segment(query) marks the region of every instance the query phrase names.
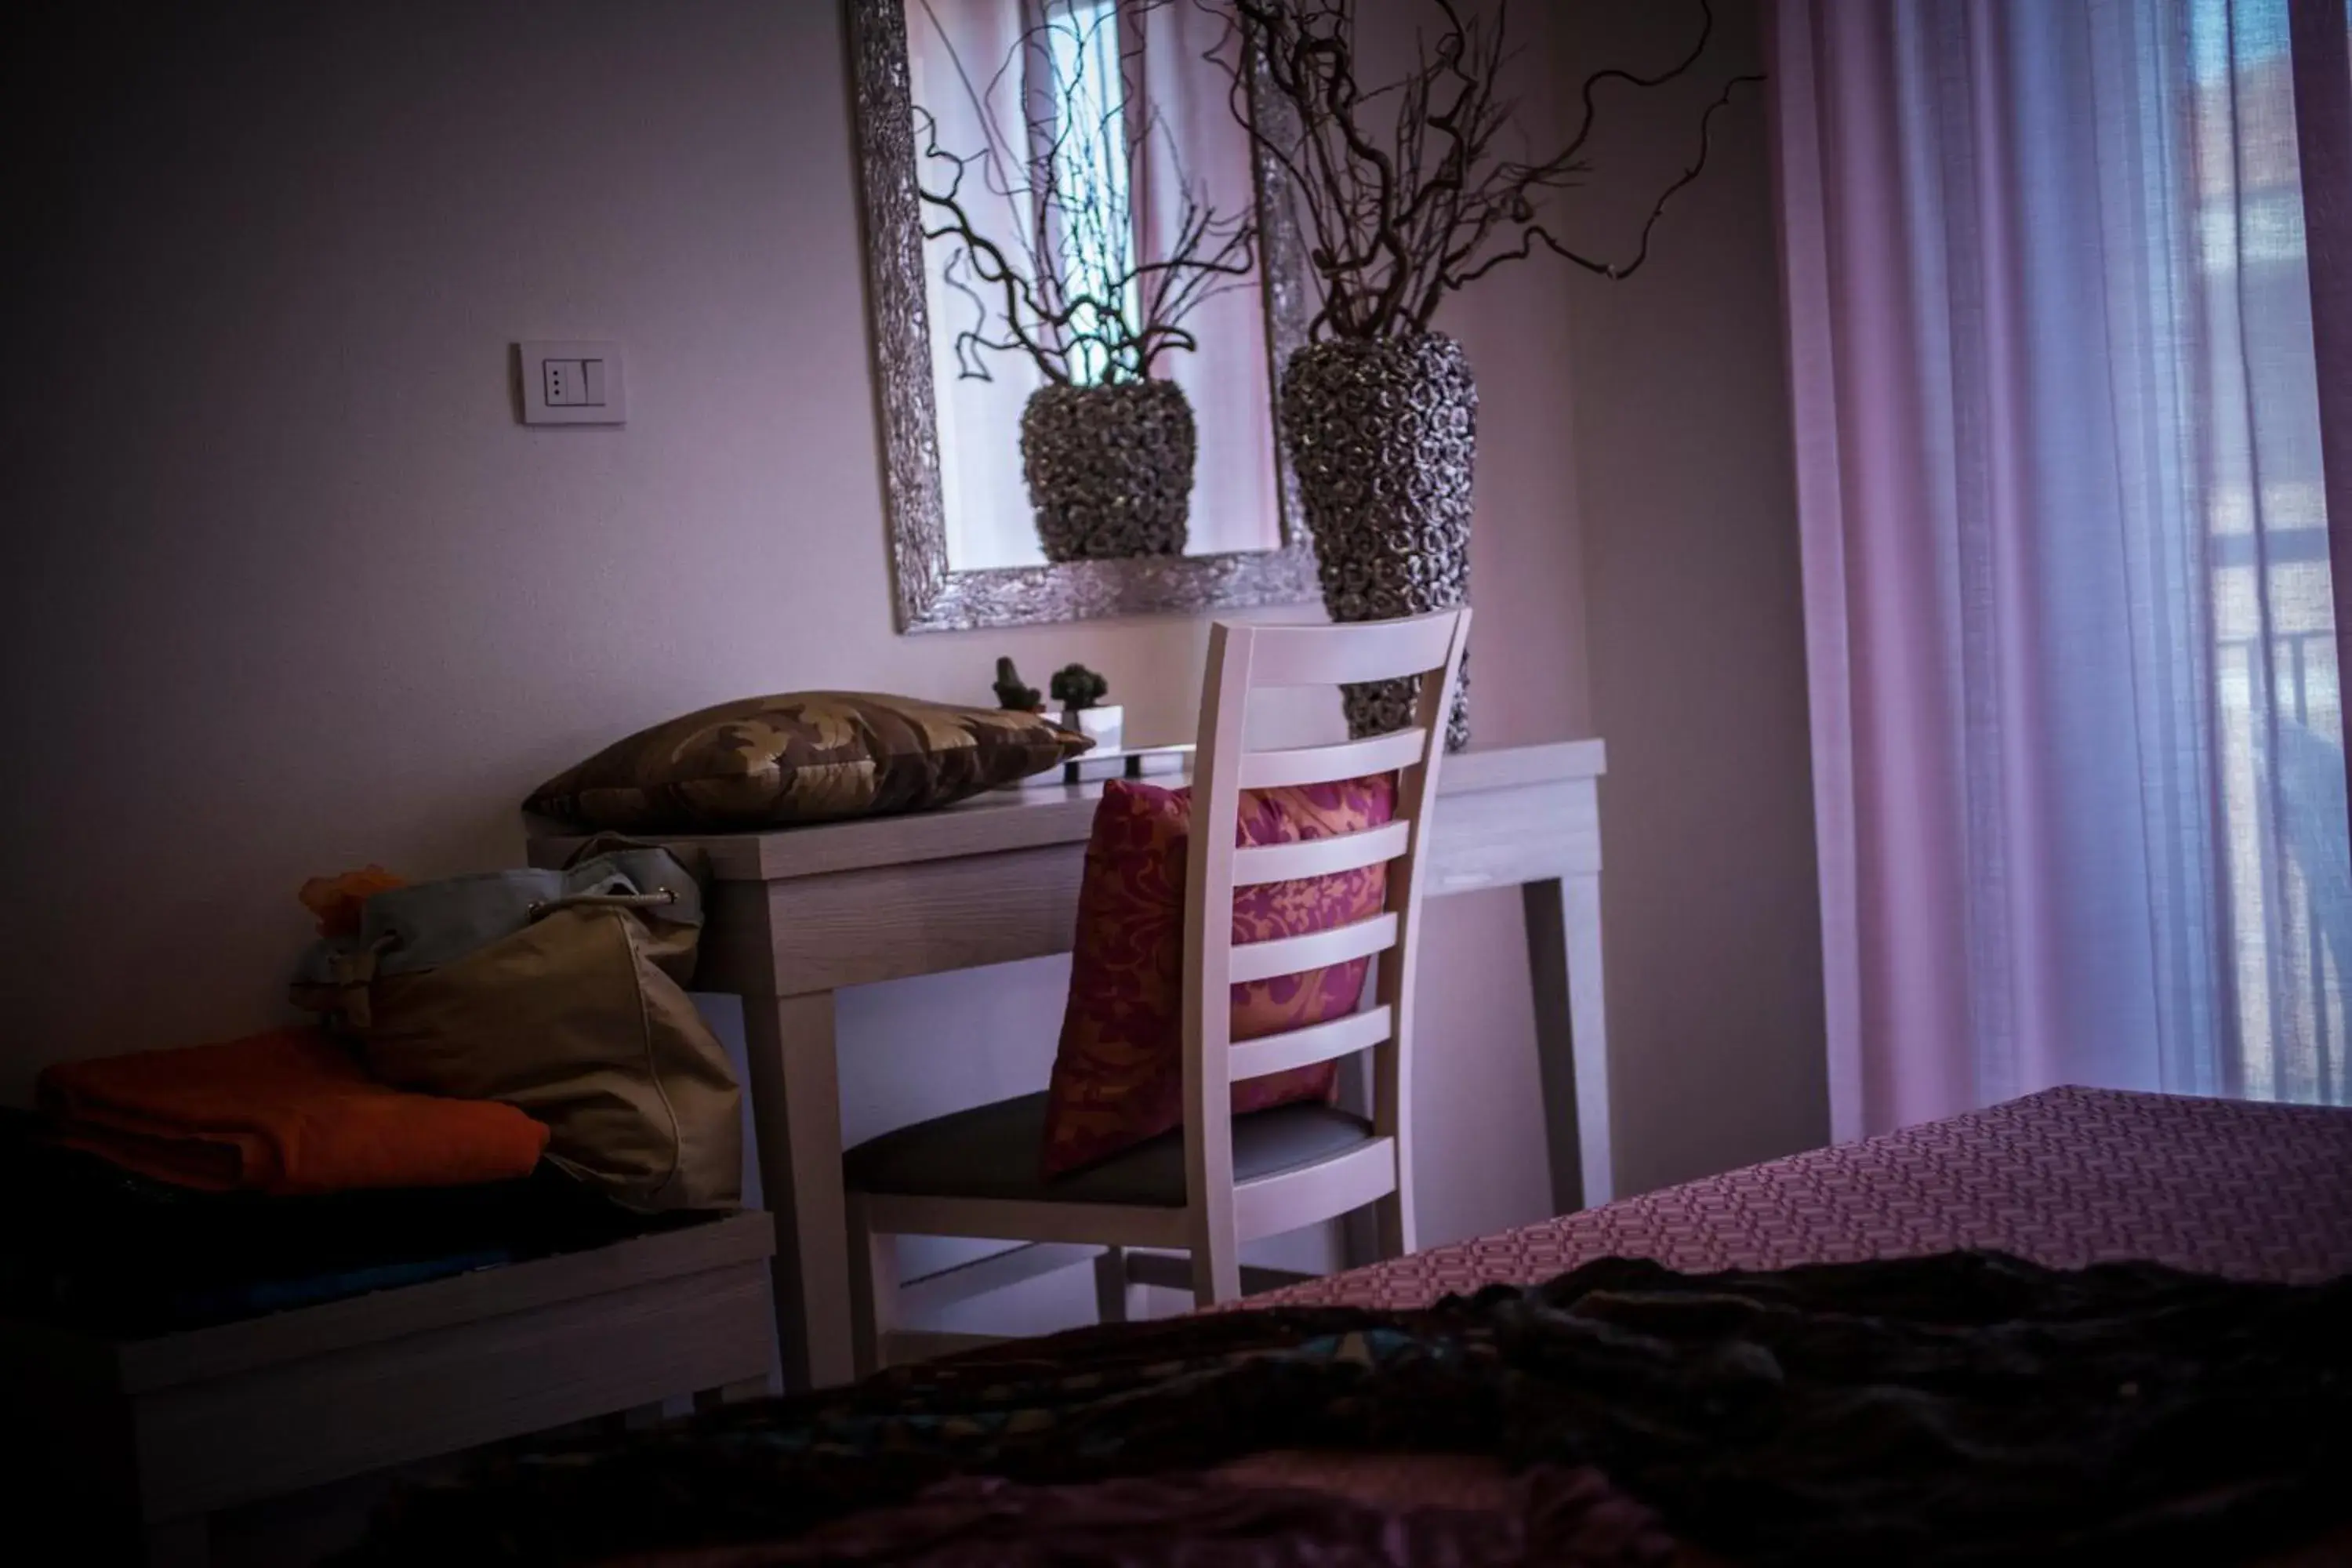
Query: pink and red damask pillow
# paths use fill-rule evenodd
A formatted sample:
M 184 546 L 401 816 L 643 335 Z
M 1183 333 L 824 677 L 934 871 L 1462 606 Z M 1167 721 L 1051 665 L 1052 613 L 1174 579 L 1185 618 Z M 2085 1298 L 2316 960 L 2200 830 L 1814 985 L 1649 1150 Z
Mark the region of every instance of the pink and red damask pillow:
M 1189 792 L 1116 780 L 1107 785 L 1094 822 L 1081 887 L 1070 993 L 1050 1087 L 1043 1167 L 1048 1177 L 1084 1166 L 1179 1126 L 1182 1113 L 1182 934 L 1191 804 Z M 1254 847 L 1342 835 L 1389 823 L 1395 812 L 1395 778 L 1385 773 L 1345 783 L 1243 792 L 1235 843 Z M 1301 934 L 1370 919 L 1385 906 L 1385 864 L 1332 875 L 1237 889 L 1232 927 L 1235 943 Z M 1326 1021 L 1355 1011 L 1370 960 L 1232 986 L 1234 1039 L 1245 1040 Z M 1233 1084 L 1233 1111 L 1239 1114 L 1300 1100 L 1329 1100 L 1336 1084 L 1337 1062 L 1328 1062 Z

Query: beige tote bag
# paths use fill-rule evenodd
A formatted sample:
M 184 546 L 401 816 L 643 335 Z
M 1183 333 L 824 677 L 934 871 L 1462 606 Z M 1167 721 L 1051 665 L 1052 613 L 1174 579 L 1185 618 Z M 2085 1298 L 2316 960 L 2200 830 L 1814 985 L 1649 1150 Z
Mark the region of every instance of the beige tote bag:
M 393 889 L 367 900 L 358 937 L 319 944 L 295 989 L 298 1002 L 340 1016 L 375 1076 L 402 1088 L 513 1104 L 551 1127 L 548 1159 L 628 1207 L 647 1211 L 731 1207 L 740 1201 L 740 1093 L 724 1051 L 686 994 L 701 927 L 700 887 L 668 850 L 641 845 L 609 850 L 610 838 L 591 842 L 564 871 L 504 872 Z

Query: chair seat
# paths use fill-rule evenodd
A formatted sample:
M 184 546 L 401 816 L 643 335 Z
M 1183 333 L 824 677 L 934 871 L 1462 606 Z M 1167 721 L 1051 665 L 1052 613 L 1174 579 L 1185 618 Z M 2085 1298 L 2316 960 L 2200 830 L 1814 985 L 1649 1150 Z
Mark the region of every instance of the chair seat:
M 1048 1096 L 1041 1092 L 945 1115 L 903 1128 L 860 1144 L 844 1156 L 846 1184 L 853 1191 L 887 1194 L 1179 1207 L 1186 1202 L 1184 1147 L 1181 1130 L 1171 1131 L 1076 1173 L 1048 1180 L 1040 1174 Z M 1235 1117 L 1232 1122 L 1234 1180 L 1241 1183 L 1324 1162 L 1370 1141 L 1374 1130 L 1363 1118 L 1321 1104 L 1293 1104 Z

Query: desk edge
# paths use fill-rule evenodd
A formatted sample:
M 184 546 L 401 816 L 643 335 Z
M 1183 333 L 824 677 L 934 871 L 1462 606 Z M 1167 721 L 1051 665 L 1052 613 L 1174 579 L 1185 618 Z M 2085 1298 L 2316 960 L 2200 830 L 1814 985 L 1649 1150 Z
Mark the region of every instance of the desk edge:
M 1078 785 L 1034 792 L 1043 798 L 1019 803 L 994 803 L 977 811 L 950 807 L 936 811 L 806 827 L 725 834 L 652 836 L 664 842 L 699 847 L 709 856 L 712 877 L 726 882 L 770 882 L 975 854 L 1015 851 L 1083 841 L 1089 832 L 1100 785 Z M 1604 741 L 1589 739 L 1470 751 L 1447 757 L 1440 771 L 1440 798 L 1482 791 L 1599 779 L 1607 770 Z M 585 835 L 531 836 L 527 842 L 530 865 L 560 866 Z

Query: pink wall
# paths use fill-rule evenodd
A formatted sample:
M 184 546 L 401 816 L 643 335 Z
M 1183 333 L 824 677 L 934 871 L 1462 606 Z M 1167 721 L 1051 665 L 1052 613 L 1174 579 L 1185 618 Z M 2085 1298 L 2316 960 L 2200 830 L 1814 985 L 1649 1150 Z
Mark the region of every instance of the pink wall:
M 1077 658 L 1104 668 L 1144 735 L 1188 731 L 1204 633 L 1178 619 L 907 639 L 892 632 L 837 8 L 832 4 L 570 4 L 286 6 L 155 14 L 112 39 L 99 20 L 41 60 L 56 174 L 14 216 L 38 246 L 11 298 L 6 528 L 0 540 L 11 869 L 19 889 L 0 948 L 9 1018 L 0 1093 L 20 1098 L 42 1061 L 226 1034 L 270 1020 L 307 923 L 291 895 L 305 875 L 372 859 L 419 877 L 511 861 L 520 847 L 511 805 L 540 778 L 617 733 L 691 706 L 751 691 L 837 684 L 979 700 L 1000 651 L 1034 668 Z M 1500 742 L 1609 731 L 1610 940 L 1625 1182 L 1635 1184 L 1819 1139 L 1800 934 L 1811 916 L 1792 550 L 1761 155 L 1750 145 L 1689 196 L 1655 275 L 1595 290 L 1538 264 L 1497 279 L 1448 322 L 1471 346 L 1485 393 L 1476 555 L 1480 733 Z M 1535 1217 L 1545 1194 L 1516 901 L 1504 894 L 1449 902 L 1426 947 L 1423 1236 L 1440 1240 Z M 852 1135 L 1041 1080 L 1058 1016 L 1062 965 L 1051 962 L 853 994 L 842 1007 Z M 625 431 L 521 429 L 508 408 L 506 344 L 549 336 L 618 338 L 628 349 L 632 420 Z
M 1674 200 L 1643 269 L 1614 284 L 1580 272 L 1568 279 L 1576 355 L 1571 370 L 1593 718 L 1612 757 L 1602 817 L 1612 1059 L 1620 1191 L 1642 1191 L 1828 1141 L 1818 908 L 1790 428 L 1762 90 L 1747 85 L 1717 118 L 1705 175 Z M 1758 3 L 1717 5 L 1722 49 L 1707 79 L 1644 95 L 1612 90 L 1603 104 L 1626 110 L 1591 146 L 1599 176 L 1580 201 L 1597 229 L 1633 236 L 1660 191 L 1697 154 L 1699 114 L 1726 76 L 1762 70 Z M 1585 40 L 1641 46 L 1662 62 L 1694 34 L 1694 7 L 1612 0 L 1575 8 L 1583 27 L 1562 37 L 1568 61 Z

